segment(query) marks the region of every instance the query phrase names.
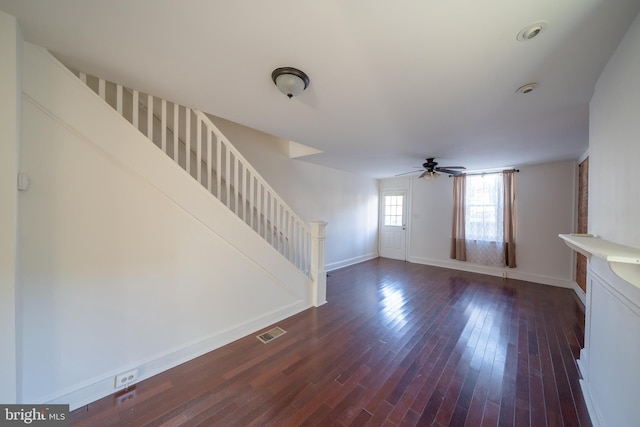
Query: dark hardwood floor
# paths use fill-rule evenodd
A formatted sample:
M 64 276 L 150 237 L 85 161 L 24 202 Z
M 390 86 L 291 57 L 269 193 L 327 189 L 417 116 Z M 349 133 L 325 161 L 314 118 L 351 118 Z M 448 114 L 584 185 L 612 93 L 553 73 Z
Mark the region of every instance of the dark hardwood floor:
M 579 384 L 576 360 L 583 342 L 584 313 L 572 290 L 379 258 L 329 273 L 327 294 L 329 302 L 278 323 L 287 333 L 264 345 L 252 335 L 137 384 L 128 395 L 110 396 L 71 413 L 72 426 L 210 426 L 248 426 L 252 425 L 299 426 L 586 426 L 591 425 Z

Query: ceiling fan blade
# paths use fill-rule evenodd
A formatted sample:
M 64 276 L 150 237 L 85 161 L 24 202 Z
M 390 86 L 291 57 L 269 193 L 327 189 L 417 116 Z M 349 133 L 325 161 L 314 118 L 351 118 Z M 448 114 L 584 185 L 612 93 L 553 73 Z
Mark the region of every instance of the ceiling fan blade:
M 460 166 L 440 166 L 442 167 L 438 167 L 438 169 L 466 169 L 466 167 Z
M 438 171 L 444 173 L 449 174 L 454 176 L 458 176 L 462 174 L 463 172 L 456 170 L 445 168 L 437 168 Z
M 420 174 L 418 178 L 420 178 L 418 179 L 422 178 L 430 172 L 428 171 L 424 171 L 424 172 Z
M 400 176 L 416 173 L 420 171 L 411 171 L 407 172 L 394 175 L 397 177 L 398 176 Z

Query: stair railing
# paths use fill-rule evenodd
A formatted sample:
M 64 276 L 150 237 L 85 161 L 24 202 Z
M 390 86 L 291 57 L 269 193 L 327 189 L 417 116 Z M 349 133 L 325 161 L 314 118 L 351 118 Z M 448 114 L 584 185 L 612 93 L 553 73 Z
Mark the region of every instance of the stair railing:
M 87 74 L 73 71 L 82 81 L 195 179 L 284 256 L 297 268 L 314 282 L 314 306 L 324 303 L 326 276 L 324 268 L 324 239 L 326 222 L 313 221 L 313 230 L 288 206 L 203 112 L 152 96 Z M 312 252 L 319 260 L 311 260 Z M 312 248 L 312 244 L 322 248 Z

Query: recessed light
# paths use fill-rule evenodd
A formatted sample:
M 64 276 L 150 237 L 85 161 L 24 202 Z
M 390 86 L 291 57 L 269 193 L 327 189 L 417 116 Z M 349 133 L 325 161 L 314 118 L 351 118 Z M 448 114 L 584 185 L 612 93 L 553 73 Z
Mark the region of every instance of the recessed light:
M 527 94 L 531 92 L 538 87 L 538 83 L 529 83 L 520 87 L 515 91 L 518 93 L 523 94 Z
M 531 24 L 520 31 L 517 35 L 517 41 L 525 41 L 530 40 L 536 37 L 541 33 L 548 27 L 548 23 L 543 21 L 539 21 Z

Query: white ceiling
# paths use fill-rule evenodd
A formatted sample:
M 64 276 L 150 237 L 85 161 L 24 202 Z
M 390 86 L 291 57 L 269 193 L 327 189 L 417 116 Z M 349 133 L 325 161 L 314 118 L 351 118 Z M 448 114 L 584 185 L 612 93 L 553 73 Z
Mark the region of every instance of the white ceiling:
M 430 156 L 444 165 L 464 165 L 472 169 L 507 167 L 578 158 L 588 148 L 588 104 L 600 73 L 640 7 L 640 0 L 269 0 L 0 0 L 0 9 L 17 17 L 26 40 L 48 48 L 67 64 L 94 74 L 323 151 L 304 160 L 378 178 L 409 171 Z M 312 82 L 304 93 L 290 100 L 278 91 L 271 80 L 272 69 L 288 65 L 306 71 Z M 536 38 L 525 42 L 516 41 L 517 32 L 535 21 L 547 21 L 548 29 Z M 539 82 L 539 88 L 527 95 L 517 94 L 515 89 L 528 82 Z

